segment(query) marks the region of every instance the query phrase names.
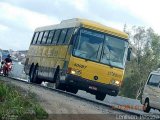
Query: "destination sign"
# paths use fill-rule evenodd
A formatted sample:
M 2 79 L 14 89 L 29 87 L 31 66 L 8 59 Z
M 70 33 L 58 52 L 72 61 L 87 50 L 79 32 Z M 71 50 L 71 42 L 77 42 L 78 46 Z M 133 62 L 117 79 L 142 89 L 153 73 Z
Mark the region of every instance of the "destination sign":
M 85 29 L 81 30 L 81 33 L 87 34 L 93 36 L 103 39 L 104 39 L 105 35 L 98 33 L 87 30 L 83 30 Z

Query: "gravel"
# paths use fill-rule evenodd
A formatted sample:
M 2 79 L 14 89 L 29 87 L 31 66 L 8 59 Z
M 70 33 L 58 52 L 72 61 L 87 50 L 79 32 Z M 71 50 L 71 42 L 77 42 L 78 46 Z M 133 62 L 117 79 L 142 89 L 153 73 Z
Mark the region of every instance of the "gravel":
M 76 115 L 83 115 L 80 117 L 84 117 L 86 115 L 94 119 L 96 118 L 99 119 L 99 117 L 102 119 L 106 118 L 115 119 L 115 115 L 121 114 L 125 114 L 122 112 L 113 110 L 112 108 L 107 107 L 90 102 L 76 98 L 66 94 L 41 88 L 30 84 L 28 84 L 10 79 L 11 78 L 1 78 L 1 79 L 6 81 L 13 85 L 18 86 L 27 91 L 29 91 L 33 92 L 36 96 L 37 100 L 50 116 L 55 115 L 58 117 L 61 117 L 56 115 L 71 115 L 72 117 Z

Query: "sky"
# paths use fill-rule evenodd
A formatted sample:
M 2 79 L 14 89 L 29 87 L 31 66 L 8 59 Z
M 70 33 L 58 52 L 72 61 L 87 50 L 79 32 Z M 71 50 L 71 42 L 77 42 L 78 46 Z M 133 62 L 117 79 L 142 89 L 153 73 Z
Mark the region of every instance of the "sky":
M 104 24 L 104 25 L 118 29 L 122 31 L 125 23 L 128 26 L 137 26 L 152 27 L 156 33 L 160 34 L 160 14 L 158 13 L 160 10 L 160 0 L 0 0 L 0 48 L 3 49 L 24 50 L 28 50 L 34 30 L 38 27 L 57 24 L 64 20 L 74 18 L 83 18 L 95 21 Z

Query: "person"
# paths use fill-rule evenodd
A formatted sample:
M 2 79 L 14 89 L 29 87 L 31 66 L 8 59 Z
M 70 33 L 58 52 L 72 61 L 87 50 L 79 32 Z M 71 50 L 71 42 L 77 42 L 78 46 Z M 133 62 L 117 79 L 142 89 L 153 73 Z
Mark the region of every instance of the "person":
M 3 68 L 3 74 L 4 76 L 8 76 L 8 72 L 11 71 L 12 67 L 11 65 L 12 64 L 11 56 L 9 53 L 7 56 L 7 58 L 5 58 Z M 11 63 L 10 65 L 9 63 L 10 63 Z
M 4 62 L 7 63 L 12 63 L 11 55 L 9 53 L 7 57 L 8 58 L 5 58 Z

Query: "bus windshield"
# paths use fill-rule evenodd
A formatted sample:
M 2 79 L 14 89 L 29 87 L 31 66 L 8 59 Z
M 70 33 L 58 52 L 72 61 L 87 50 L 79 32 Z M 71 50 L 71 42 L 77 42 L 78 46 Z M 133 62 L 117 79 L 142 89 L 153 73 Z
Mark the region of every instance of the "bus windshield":
M 80 29 L 75 44 L 73 52 L 73 55 L 78 57 L 97 62 L 104 64 L 110 65 L 111 66 L 120 68 L 124 68 L 126 59 L 128 46 L 128 42 L 127 41 L 120 38 L 108 35 L 100 32 L 87 29 Z

